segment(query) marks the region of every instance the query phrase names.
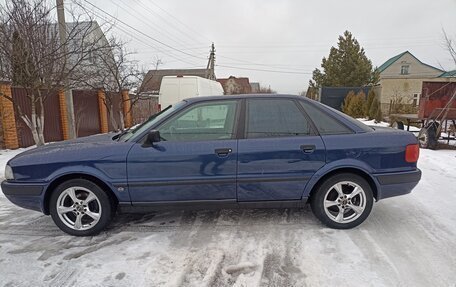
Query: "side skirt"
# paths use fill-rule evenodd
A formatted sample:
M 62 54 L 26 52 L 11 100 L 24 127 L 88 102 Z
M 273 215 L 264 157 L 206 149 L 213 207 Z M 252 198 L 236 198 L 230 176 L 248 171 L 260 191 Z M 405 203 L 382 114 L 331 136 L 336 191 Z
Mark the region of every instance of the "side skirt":
M 133 204 L 129 202 L 120 202 L 118 210 L 121 213 L 147 213 L 162 210 L 199 210 L 218 209 L 261 208 L 303 208 L 307 202 L 307 197 L 300 200 L 276 201 L 260 201 L 238 202 L 235 200 L 224 200 L 194 201 L 173 201 L 151 202 L 136 202 Z

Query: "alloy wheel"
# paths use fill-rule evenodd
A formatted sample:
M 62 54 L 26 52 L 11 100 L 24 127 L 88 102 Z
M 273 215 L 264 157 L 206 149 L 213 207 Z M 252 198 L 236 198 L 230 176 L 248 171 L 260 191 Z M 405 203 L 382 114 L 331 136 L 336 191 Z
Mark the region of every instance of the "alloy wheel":
M 74 186 L 66 189 L 61 193 L 57 200 L 57 205 L 56 207 L 57 213 L 60 219 L 65 225 L 74 230 L 86 230 L 90 229 L 97 224 L 100 219 L 102 211 L 100 200 L 98 198 L 93 192 L 86 188 L 79 186 Z
M 349 181 L 343 181 L 335 184 L 330 188 L 327 191 L 324 197 L 324 202 L 323 204 L 326 215 L 333 221 L 341 224 L 352 222 L 361 216 L 365 210 L 367 201 L 365 192 L 361 186 L 356 183 Z

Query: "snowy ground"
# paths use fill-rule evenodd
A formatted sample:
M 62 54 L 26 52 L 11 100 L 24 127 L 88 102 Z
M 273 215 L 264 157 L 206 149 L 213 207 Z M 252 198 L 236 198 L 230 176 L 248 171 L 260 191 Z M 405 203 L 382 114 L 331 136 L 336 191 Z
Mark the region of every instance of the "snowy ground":
M 423 171 L 422 181 L 410 195 L 389 199 L 376 203 L 372 213 L 364 224 L 353 230 L 334 230 L 323 227 L 314 217 L 308 207 L 303 210 L 287 209 L 259 210 L 186 211 L 159 212 L 147 215 L 119 215 L 108 231 L 94 238 L 78 238 L 65 235 L 55 227 L 50 217 L 15 207 L 0 194 L 0 286 L 456 286 L 456 150 L 421 150 L 419 166 Z M 1 173 L 7 159 L 17 152 L 0 151 Z

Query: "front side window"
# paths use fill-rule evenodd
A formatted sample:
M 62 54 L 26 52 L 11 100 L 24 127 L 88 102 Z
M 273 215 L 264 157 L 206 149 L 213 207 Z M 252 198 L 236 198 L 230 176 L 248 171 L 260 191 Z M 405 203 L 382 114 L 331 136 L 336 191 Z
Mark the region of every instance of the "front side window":
M 170 141 L 201 141 L 212 140 L 231 139 L 234 134 L 234 126 L 236 110 L 237 105 L 236 101 L 224 101 L 222 102 L 210 102 L 194 105 L 162 124 L 158 129 L 163 140 Z
M 311 127 L 307 119 L 295 103 L 293 100 L 271 99 L 249 99 L 247 102 L 247 115 L 246 134 L 247 138 L 283 137 L 298 136 L 305 136 L 313 134 Z

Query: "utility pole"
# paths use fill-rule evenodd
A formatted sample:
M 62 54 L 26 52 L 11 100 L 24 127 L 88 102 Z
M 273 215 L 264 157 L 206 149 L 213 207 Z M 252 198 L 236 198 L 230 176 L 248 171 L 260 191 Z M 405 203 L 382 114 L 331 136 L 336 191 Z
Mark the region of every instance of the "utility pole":
M 213 42 L 211 46 L 210 54 L 206 70 L 206 78 L 211 79 L 209 80 L 214 80 L 216 79 L 215 74 L 215 46 Z
M 74 113 L 74 109 L 72 93 L 70 89 L 68 89 L 68 80 L 69 79 L 65 78 L 64 82 L 65 86 L 64 89 L 66 108 L 67 112 L 68 132 L 68 136 L 70 140 L 76 138 L 75 124 Z M 67 46 L 66 48 L 67 35 L 65 18 L 64 5 L 63 0 L 56 0 L 57 11 L 59 31 L 60 40 L 61 48 L 65 58 L 64 64 L 66 68 L 67 54 Z

